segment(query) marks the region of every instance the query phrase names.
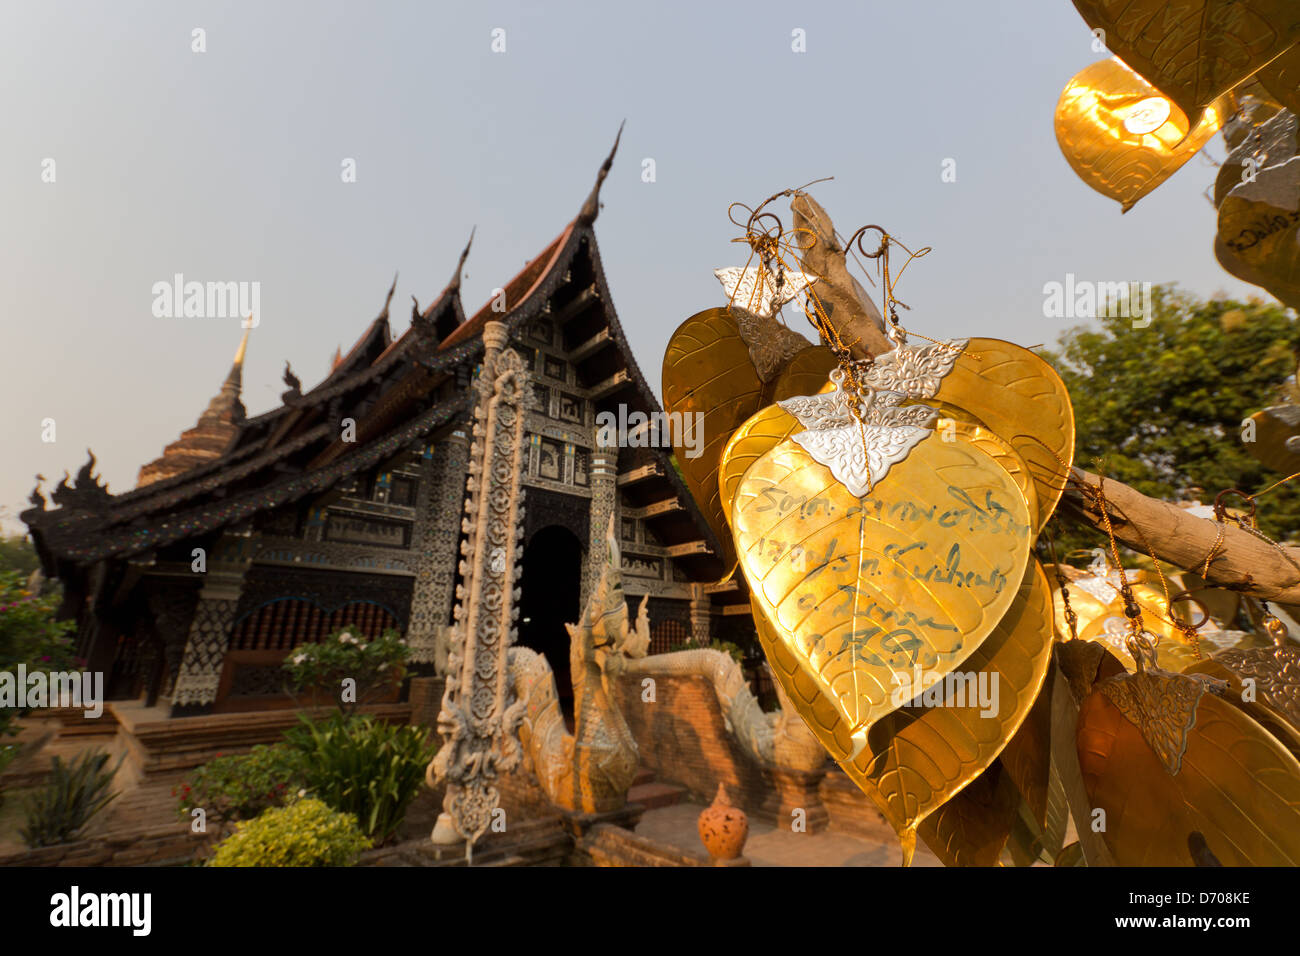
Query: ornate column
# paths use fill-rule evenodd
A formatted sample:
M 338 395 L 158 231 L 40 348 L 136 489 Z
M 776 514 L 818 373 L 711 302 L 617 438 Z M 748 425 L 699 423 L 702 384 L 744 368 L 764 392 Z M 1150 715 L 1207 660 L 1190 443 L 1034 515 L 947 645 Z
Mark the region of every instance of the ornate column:
M 690 618 L 693 639 L 696 644 L 706 644 L 711 643 L 711 603 L 708 596 L 704 591 L 704 584 L 695 583 L 691 585 Z
M 615 535 L 618 535 L 617 509 L 618 497 L 616 484 L 618 452 L 617 445 L 602 442 L 604 429 L 596 429 L 590 472 L 591 488 L 588 550 L 580 597 L 580 607 L 586 606 L 605 569 L 607 561 L 606 537 L 610 523 L 611 516 L 615 516 Z
M 253 554 L 251 530 L 225 531 L 207 558 L 204 580 L 190 626 L 179 671 L 172 693 L 172 715 L 177 717 L 179 709 L 208 708 L 216 699 L 218 686 L 244 578 Z
M 412 650 L 412 663 L 433 663 L 439 676 L 447 674 L 448 621 L 452 608 L 460 523 L 465 507 L 466 478 L 469 454 L 469 441 L 465 431 L 458 430 L 434 446 L 432 458 L 426 461 L 417 504 L 414 549 L 417 554 L 407 642 Z
M 448 659 L 447 683 L 437 726 L 445 742 L 430 767 L 431 776 L 447 782 L 443 808 L 431 837 L 434 843 L 447 844 L 465 840 L 467 858 L 476 840 L 488 829 L 499 800 L 496 778 L 517 766 L 523 754 L 516 734 L 526 702 L 511 699 L 506 654 L 516 635 L 519 565 L 523 549 L 522 463 L 526 445 L 525 414 L 535 400 L 529 376 L 517 352 L 506 347 L 507 334 L 504 323 L 488 322 L 484 330 L 485 356 L 478 381 L 463 528 L 467 536 L 462 546 L 461 576 Z

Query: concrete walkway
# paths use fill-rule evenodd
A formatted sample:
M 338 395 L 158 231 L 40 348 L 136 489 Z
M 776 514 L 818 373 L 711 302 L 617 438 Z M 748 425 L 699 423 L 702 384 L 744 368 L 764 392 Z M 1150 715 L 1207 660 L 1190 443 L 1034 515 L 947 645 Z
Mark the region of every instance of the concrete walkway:
M 881 820 L 879 833 L 861 836 L 829 831 L 814 834 L 796 833 L 751 818 L 749 835 L 743 854 L 755 866 L 787 866 L 792 867 L 829 866 L 896 867 L 901 865 L 901 850 L 893 831 Z M 704 805 L 681 803 L 676 805 L 646 811 L 635 831 L 638 835 L 674 846 L 694 855 L 707 856 L 698 835 L 697 822 Z M 939 860 L 923 845 L 918 845 L 913 866 L 941 866 Z

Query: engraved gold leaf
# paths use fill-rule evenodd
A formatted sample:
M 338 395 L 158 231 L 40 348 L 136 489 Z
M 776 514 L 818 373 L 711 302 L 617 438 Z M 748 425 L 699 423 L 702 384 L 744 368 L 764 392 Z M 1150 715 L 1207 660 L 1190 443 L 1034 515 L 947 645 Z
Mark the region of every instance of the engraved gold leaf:
M 803 429 L 800 423 L 789 413 L 777 405 L 770 405 L 749 418 L 734 431 L 724 448 L 718 473 L 720 499 L 724 515 L 730 525 L 732 506 L 737 488 L 746 471 L 753 463 L 786 438 Z
M 796 354 L 777 378 L 770 394 L 770 401 L 776 402 L 795 396 L 815 394 L 826 386 L 829 374 L 837 365 L 834 354 L 827 347 L 818 345 L 807 348 Z
M 1073 0 L 1078 11 L 1091 28 L 1104 30 L 1105 46 L 1177 104 L 1190 117 L 1270 63 L 1300 39 L 1300 12 L 1293 0 L 1081 0 Z
M 1293 156 L 1283 162 L 1258 170 L 1254 182 L 1239 183 L 1220 202 L 1215 252 L 1224 268 L 1238 277 L 1263 287 L 1290 306 L 1300 305 L 1300 156 Z
M 1188 840 L 1197 832 L 1223 866 L 1300 865 L 1300 762 L 1250 717 L 1208 692 L 1200 696 L 1177 774 L 1169 773 L 1140 731 L 1107 696 L 1103 681 L 1089 695 L 1080 707 L 1077 742 L 1080 764 L 1091 807 L 1105 811 L 1104 840 L 1120 866 L 1189 866 L 1194 864 Z M 1109 680 L 1122 680 L 1136 675 L 1122 675 Z
M 1050 663 L 1053 638 L 1052 613 L 1049 584 L 1038 563 L 1031 559 L 1012 605 L 992 632 L 962 666 L 963 686 L 946 686 L 941 705 L 907 705 L 882 717 L 868 733 L 868 747 L 853 761 L 842 764 L 847 774 L 875 801 L 907 847 L 916 840 L 908 833 L 989 767 L 1020 728 L 1042 688 Z M 977 693 L 981 682 L 997 706 L 992 714 L 982 708 Z
M 1012 446 L 1029 468 L 1037 493 L 1037 513 L 1034 530 L 1040 530 L 1054 511 L 1064 489 L 1066 475 L 1074 453 L 1074 419 L 1069 394 L 1056 371 L 1038 355 L 1013 343 L 987 338 L 972 338 L 948 375 L 941 382 L 937 396 L 938 400 L 966 410 Z
M 791 439 L 787 438 L 752 464 L 738 486 L 732 510 L 733 530 L 741 565 L 753 596 L 781 641 L 846 726 L 852 745 L 831 752 L 840 761 L 863 750 L 870 725 L 893 709 L 894 672 L 924 671 L 918 693 L 969 658 L 996 626 L 1014 598 L 1030 549 L 1028 505 L 1009 475 L 985 453 L 965 442 L 943 443 L 931 438 L 921 443 L 868 497 L 857 499 Z M 798 708 L 807 694 L 790 693 Z M 818 718 L 826 729 L 836 721 Z
M 1062 91 L 1055 113 L 1055 129 L 1059 148 L 1078 176 L 1089 186 L 1120 204 L 1125 212 L 1175 173 L 1209 141 L 1223 123 L 1227 111 L 1223 102 L 1192 113 L 1198 119 L 1193 129 L 1186 114 L 1148 82 L 1116 59 L 1094 62 L 1074 77 Z
M 968 786 L 921 823 L 919 833 L 924 842 L 947 867 L 987 867 L 996 865 L 1015 822 L 1019 798 L 1015 785 L 1000 763 L 996 762 Z
M 740 335 L 734 317 L 724 308 L 712 308 L 693 315 L 681 324 L 670 339 L 663 362 L 662 380 L 665 411 L 686 415 L 701 414 L 703 441 L 701 454 L 691 458 L 683 447 L 673 447 L 689 490 L 721 544 L 724 562 L 730 567 L 734 560 L 731 541 L 719 496 L 717 472 L 723 450 L 734 429 L 760 409 L 762 384 L 750 358 L 749 349 Z

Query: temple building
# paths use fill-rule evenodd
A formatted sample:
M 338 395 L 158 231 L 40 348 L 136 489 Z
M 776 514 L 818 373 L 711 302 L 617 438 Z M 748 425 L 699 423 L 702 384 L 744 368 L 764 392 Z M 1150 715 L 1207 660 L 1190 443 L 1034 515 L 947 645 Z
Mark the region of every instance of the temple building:
M 659 413 L 660 407 L 631 353 L 607 287 L 593 227 L 612 153 L 578 216 L 485 306 L 467 318 L 459 292 L 468 245 L 449 284 L 426 308 L 412 308 L 409 328 L 395 338 L 390 322 L 391 288 L 382 310 L 318 385 L 304 392 L 287 364 L 281 405 L 249 418 L 239 396 L 247 332 L 224 383 L 196 424 L 140 470 L 136 489 L 112 495 L 94 473 L 94 455 L 71 482 L 66 475 L 47 503 L 38 487 L 24 515 L 46 574 L 63 582 L 63 615 L 77 620 L 79 654 L 106 677 L 109 698 L 169 704 L 172 716 L 286 707 L 280 663 L 293 648 L 351 624 L 372 638 L 388 627 L 404 634 L 420 671 L 443 671 L 466 543 L 479 509 L 500 506 L 515 520 L 519 544 L 513 601 L 518 642 L 547 655 L 563 698 L 568 692 L 568 622 L 576 621 L 605 554 L 605 530 L 616 521 L 627 600 L 648 603 L 655 651 L 688 639 L 731 638 L 752 630 L 747 600 L 733 583 L 715 584 L 727 574 L 719 547 L 673 465 L 671 448 L 601 446 L 597 414 Z M 503 348 L 514 352 L 528 390 L 517 478 L 471 464 L 485 427 L 477 378 L 484 365 L 496 370 Z

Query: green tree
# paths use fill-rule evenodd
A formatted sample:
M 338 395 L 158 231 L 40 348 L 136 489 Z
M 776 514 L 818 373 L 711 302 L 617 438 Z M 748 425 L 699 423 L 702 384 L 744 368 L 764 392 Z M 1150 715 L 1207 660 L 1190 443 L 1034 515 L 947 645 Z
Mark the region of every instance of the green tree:
M 16 571 L 28 577 L 39 565 L 39 560 L 34 548 L 25 535 L 0 535 L 0 571 Z
M 1300 324 L 1276 304 L 1197 299 L 1167 286 L 1153 289 L 1151 322 L 1147 328 L 1134 328 L 1132 319 L 1106 317 L 1064 333 L 1056 351 L 1043 354 L 1059 371 L 1072 396 L 1076 425 L 1075 465 L 1123 482 L 1152 497 L 1168 500 L 1198 499 L 1208 505 L 1225 488 L 1257 493 L 1286 476 L 1271 471 L 1251 455 L 1243 441 L 1243 420 L 1262 408 L 1282 401 L 1294 391 Z M 1258 501 L 1260 529 L 1277 540 L 1300 536 L 1300 482 L 1281 486 Z M 1225 499 L 1232 508 L 1242 506 L 1240 497 Z M 1100 544 L 1095 535 L 1087 536 L 1088 547 Z M 1067 547 L 1082 544 L 1071 533 Z

